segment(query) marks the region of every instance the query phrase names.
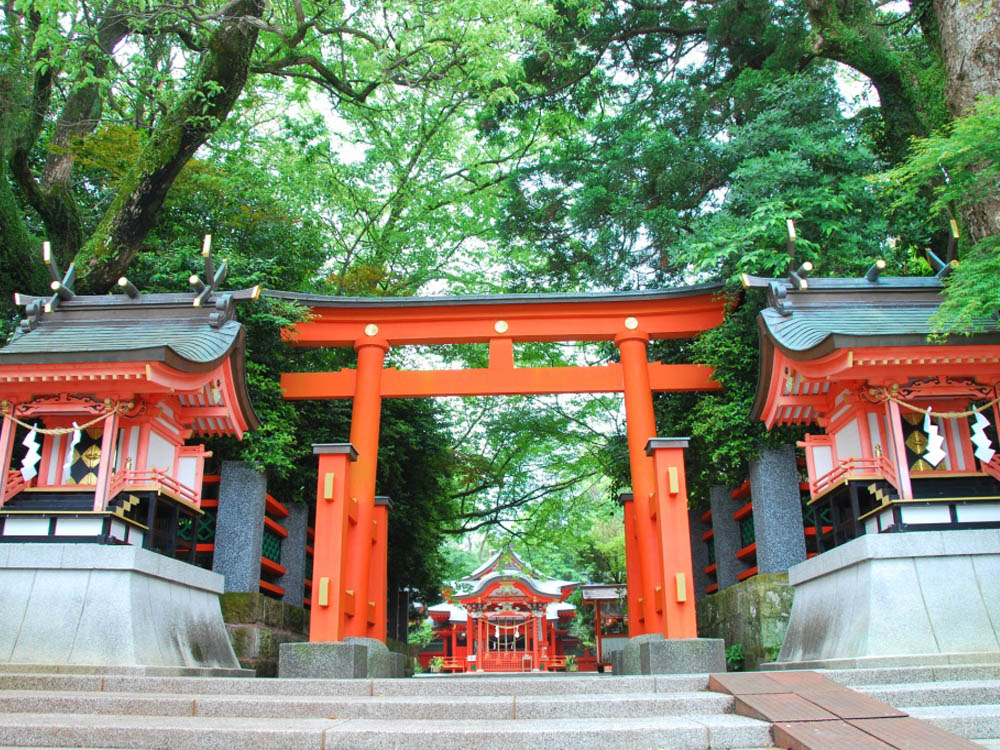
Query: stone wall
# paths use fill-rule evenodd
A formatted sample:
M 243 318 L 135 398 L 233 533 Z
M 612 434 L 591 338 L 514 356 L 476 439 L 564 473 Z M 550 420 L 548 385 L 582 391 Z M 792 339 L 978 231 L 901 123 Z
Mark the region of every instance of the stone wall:
M 780 650 L 787 629 L 792 607 L 793 587 L 788 584 L 788 575 L 783 573 L 757 575 L 697 601 L 697 617 L 699 638 L 724 638 L 727 648 L 736 643 L 741 644 L 745 657 L 744 670 L 756 670 L 762 662 L 774 661 Z
M 231 592 L 220 595 L 221 609 L 232 646 L 242 667 L 255 670 L 258 677 L 272 677 L 277 675 L 280 643 L 308 641 L 308 619 L 305 609 L 287 604 L 260 593 Z

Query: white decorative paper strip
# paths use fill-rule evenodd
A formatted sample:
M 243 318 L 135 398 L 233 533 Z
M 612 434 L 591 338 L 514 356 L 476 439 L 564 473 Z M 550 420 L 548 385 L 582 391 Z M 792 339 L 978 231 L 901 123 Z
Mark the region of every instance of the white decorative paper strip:
M 991 441 L 985 433 L 985 429 L 989 426 L 989 422 L 980 412 L 975 413 L 975 420 L 972 429 L 971 442 L 976 446 L 975 455 L 982 463 L 989 463 L 992 459 L 996 452 L 991 446 Z
M 931 420 L 931 409 L 929 406 L 924 421 L 924 430 L 928 438 L 927 450 L 922 457 L 931 465 L 936 467 L 943 461 L 947 454 L 943 449 L 943 445 L 945 441 L 944 437 L 939 434 L 939 428 L 936 423 Z
M 29 481 L 38 475 L 37 466 L 40 460 L 40 446 L 37 439 L 37 431 L 33 428 L 28 434 L 22 442 L 22 445 L 28 449 L 22 461 L 20 472 L 25 482 Z
M 63 476 L 69 475 L 74 459 L 74 451 L 81 438 L 81 432 L 78 427 L 78 425 L 74 420 L 73 427 L 75 428 L 69 441 L 66 451 L 66 457 L 63 468 Z

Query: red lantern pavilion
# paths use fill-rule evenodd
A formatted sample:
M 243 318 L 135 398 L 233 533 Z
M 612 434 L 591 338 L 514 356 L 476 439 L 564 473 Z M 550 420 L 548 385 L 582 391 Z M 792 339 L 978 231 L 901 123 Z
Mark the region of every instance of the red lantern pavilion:
M 495 554 L 484 564 L 457 583 L 449 601 L 427 608 L 433 623 L 436 642 L 419 656 L 420 664 L 426 668 L 433 657 L 441 656 L 445 671 L 516 672 L 561 669 L 566 665 L 566 647 L 577 642 L 568 635 L 568 626 L 577 609 L 565 601 L 579 584 L 538 576 L 508 547 Z

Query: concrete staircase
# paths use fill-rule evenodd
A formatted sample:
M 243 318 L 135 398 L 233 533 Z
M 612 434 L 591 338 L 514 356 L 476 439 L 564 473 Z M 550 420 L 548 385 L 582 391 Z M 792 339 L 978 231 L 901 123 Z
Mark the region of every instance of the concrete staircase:
M 707 675 L 617 677 L 608 675 L 430 676 L 404 680 L 308 680 L 160 677 L 117 675 L 18 674 L 0 671 L 0 748 L 151 748 L 205 750 L 221 748 L 298 750 L 474 747 L 478 750 L 568 750 L 572 748 L 703 750 L 718 748 L 753 750 L 772 746 L 769 723 L 733 715 L 733 697 L 707 691 Z M 919 669 L 830 671 L 825 675 L 943 728 L 968 738 L 1000 738 L 1000 667 L 944 667 Z

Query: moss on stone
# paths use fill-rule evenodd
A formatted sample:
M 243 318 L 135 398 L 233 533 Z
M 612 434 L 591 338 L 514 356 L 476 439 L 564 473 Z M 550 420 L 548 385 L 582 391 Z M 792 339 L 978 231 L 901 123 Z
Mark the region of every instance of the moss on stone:
M 723 638 L 728 646 L 739 642 L 743 648 L 745 669 L 757 669 L 759 665 L 774 658 L 779 651 L 785 635 L 791 610 L 794 588 L 787 583 L 787 573 L 758 575 L 702 599 L 697 604 L 698 631 L 700 636 Z

